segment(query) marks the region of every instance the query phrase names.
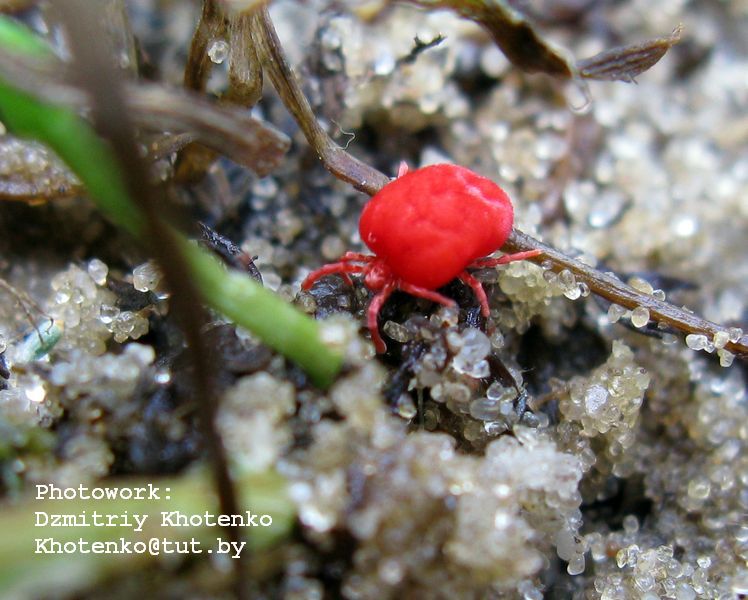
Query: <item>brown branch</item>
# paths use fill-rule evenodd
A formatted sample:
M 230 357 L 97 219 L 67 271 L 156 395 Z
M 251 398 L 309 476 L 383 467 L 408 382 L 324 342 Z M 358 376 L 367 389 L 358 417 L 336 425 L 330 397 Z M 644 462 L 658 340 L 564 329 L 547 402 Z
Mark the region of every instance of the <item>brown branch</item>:
M 184 84 L 186 88 L 201 92 L 205 90 L 209 74 L 214 66 L 209 56 L 209 44 L 217 40 L 222 40 L 227 43 L 229 50 L 228 77 L 228 89 L 220 98 L 220 104 L 251 108 L 261 98 L 263 81 L 262 70 L 254 46 L 251 42 L 251 23 L 256 17 L 256 11 L 248 12 L 239 12 L 227 11 L 223 5 L 215 0 L 204 0 L 201 18 L 192 40 L 190 51 L 185 71 Z M 189 144 L 178 156 L 174 175 L 178 181 L 194 181 L 202 178 L 208 168 L 222 153 L 220 149 L 210 149 L 198 144 Z
M 184 88 L 196 91 L 204 90 L 213 65 L 208 55 L 208 46 L 213 40 L 225 38 L 226 22 L 218 0 L 204 0 L 200 19 L 192 38 L 186 64 L 184 78 Z
M 254 106 L 260 99 L 262 95 L 263 79 L 262 67 L 251 37 L 252 22 L 260 17 L 255 12 L 250 13 L 242 13 L 229 18 L 228 28 L 230 49 L 228 77 L 228 89 L 222 99 L 232 104 L 250 107 Z
M 246 111 L 226 105 L 218 106 L 204 98 L 152 84 L 146 85 L 128 86 L 128 101 L 139 124 L 161 131 L 170 129 L 195 132 L 201 143 L 243 165 L 247 166 L 259 176 L 265 176 L 278 167 L 290 146 L 290 140 L 283 134 L 268 124 L 248 115 Z
M 221 39 L 225 42 L 227 23 L 220 4 L 217 0 L 204 0 L 200 19 L 192 38 L 184 75 L 184 88 L 196 92 L 204 92 L 214 64 L 209 55 L 209 44 Z M 175 165 L 174 174 L 176 180 L 183 183 L 196 181 L 202 178 L 209 167 L 217 159 L 218 153 L 198 143 L 191 143 L 179 152 Z
M 510 253 L 539 249 L 544 254 L 528 260 L 538 263 L 550 262 L 550 267 L 555 273 L 566 269 L 573 273 L 577 281 L 586 283 L 595 294 L 630 310 L 640 307 L 648 309 L 651 321 L 663 323 L 685 334 L 705 335 L 711 341 L 715 333 L 722 332 L 728 334 L 728 328 L 704 319 L 688 311 L 641 292 L 622 282 L 614 276 L 600 271 L 568 256 L 520 231 L 514 229 L 501 250 Z M 735 342 L 728 342 L 724 348 L 743 359 L 748 359 L 748 333 Z
M 338 178 L 351 184 L 355 188 L 372 196 L 388 182 L 389 178 L 377 170 L 353 157 L 331 140 L 317 120 L 308 101 L 296 81 L 282 49 L 267 9 L 263 7 L 258 12 L 259 18 L 252 23 L 252 34 L 265 71 L 286 107 L 296 120 L 310 144 L 315 150 L 326 168 Z
M 529 73 L 540 72 L 559 77 L 570 78 L 574 76 L 573 62 L 562 52 L 543 38 L 523 15 L 503 1 L 467 0 L 413 0 L 415 4 L 435 8 L 450 8 L 462 16 L 474 21 L 486 29 L 495 43 L 513 65 Z

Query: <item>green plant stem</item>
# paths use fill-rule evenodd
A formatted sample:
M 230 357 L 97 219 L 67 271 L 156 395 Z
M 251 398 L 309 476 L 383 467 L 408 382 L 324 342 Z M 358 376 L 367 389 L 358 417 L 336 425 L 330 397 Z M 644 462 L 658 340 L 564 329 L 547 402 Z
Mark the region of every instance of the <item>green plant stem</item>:
M 245 327 L 269 346 L 277 349 L 283 354 L 305 368 L 317 385 L 325 386 L 331 384 L 340 369 L 342 360 L 338 354 L 321 342 L 319 324 L 289 304 L 281 301 L 276 295 L 243 273 L 232 270 L 227 271 L 217 259 L 197 246 L 182 238 L 184 245 L 183 250 L 192 268 L 192 275 L 201 290 L 210 290 L 210 305 L 233 321 Z

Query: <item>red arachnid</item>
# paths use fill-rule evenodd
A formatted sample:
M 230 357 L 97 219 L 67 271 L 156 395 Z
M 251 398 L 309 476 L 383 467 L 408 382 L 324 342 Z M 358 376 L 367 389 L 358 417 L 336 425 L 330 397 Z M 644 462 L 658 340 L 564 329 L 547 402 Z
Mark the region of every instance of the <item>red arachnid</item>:
M 363 273 L 365 285 L 376 294 L 368 307 L 367 322 L 375 348 L 380 353 L 387 349 L 377 327 L 378 313 L 392 292 L 398 290 L 448 306 L 455 306 L 455 301 L 434 291 L 457 277 L 474 290 L 484 316 L 489 316 L 488 300 L 480 282 L 467 272 L 467 268 L 487 268 L 539 255 L 541 251 L 529 251 L 493 258 L 483 258 L 499 249 L 509 237 L 513 222 L 513 206 L 505 192 L 492 181 L 462 167 L 449 164 L 438 164 L 411 171 L 402 162 L 397 178 L 382 188 L 365 206 L 359 224 L 361 238 L 375 255 L 348 252 L 336 262 L 328 264 L 310 273 L 301 286 L 307 291 L 317 279 L 329 274 L 340 273 L 350 282 L 349 273 Z

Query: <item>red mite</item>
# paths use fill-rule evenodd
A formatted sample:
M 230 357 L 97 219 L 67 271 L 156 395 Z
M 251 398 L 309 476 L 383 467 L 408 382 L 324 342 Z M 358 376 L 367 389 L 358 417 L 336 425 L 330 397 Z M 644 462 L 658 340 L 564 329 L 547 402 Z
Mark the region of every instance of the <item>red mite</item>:
M 449 164 L 432 165 L 412 171 L 402 162 L 397 178 L 382 188 L 365 206 L 359 224 L 361 238 L 376 256 L 347 252 L 336 262 L 328 264 L 310 273 L 301 286 L 307 291 L 317 279 L 329 274 L 340 273 L 350 282 L 349 273 L 363 273 L 365 286 L 376 293 L 368 308 L 368 327 L 377 352 L 384 352 L 386 348 L 377 328 L 378 313 L 391 293 L 398 290 L 448 306 L 455 306 L 455 301 L 434 291 L 457 277 L 472 288 L 480 304 L 482 314 L 487 317 L 489 313 L 488 300 L 480 282 L 467 272 L 466 268 L 487 268 L 535 256 L 542 252 L 536 250 L 493 258 L 483 258 L 500 248 L 508 238 L 513 225 L 513 206 L 505 192 L 493 182 L 465 168 Z

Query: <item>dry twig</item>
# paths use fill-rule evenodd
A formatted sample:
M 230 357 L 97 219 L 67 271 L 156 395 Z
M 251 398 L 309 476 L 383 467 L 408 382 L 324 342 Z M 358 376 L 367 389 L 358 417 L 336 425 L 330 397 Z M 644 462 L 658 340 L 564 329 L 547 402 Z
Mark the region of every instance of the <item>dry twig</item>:
M 125 100 L 136 126 L 159 132 L 188 133 L 195 135 L 198 141 L 218 151 L 262 176 L 267 175 L 279 165 L 290 146 L 290 141 L 285 135 L 269 124 L 248 115 L 245 111 L 229 106 L 219 106 L 200 95 L 183 90 L 176 90 L 163 85 L 128 81 L 123 84 Z M 4 52 L 0 54 L 0 78 L 40 99 L 79 110 L 88 106 L 88 97 L 69 80 L 66 66 L 57 60 L 41 60 Z
M 218 0 L 204 0 L 200 21 L 193 36 L 185 69 L 184 88 L 203 93 L 214 64 L 209 56 L 209 44 L 222 40 L 227 42 L 229 50 L 228 88 L 220 100 L 221 104 L 246 108 L 254 106 L 261 96 L 263 80 L 261 67 L 254 46 L 251 42 L 251 23 L 257 18 L 256 11 L 236 12 L 228 10 Z M 179 155 L 175 172 L 176 178 L 181 181 L 187 181 L 199 179 L 222 152 L 215 148 L 209 149 L 199 144 L 190 144 Z

